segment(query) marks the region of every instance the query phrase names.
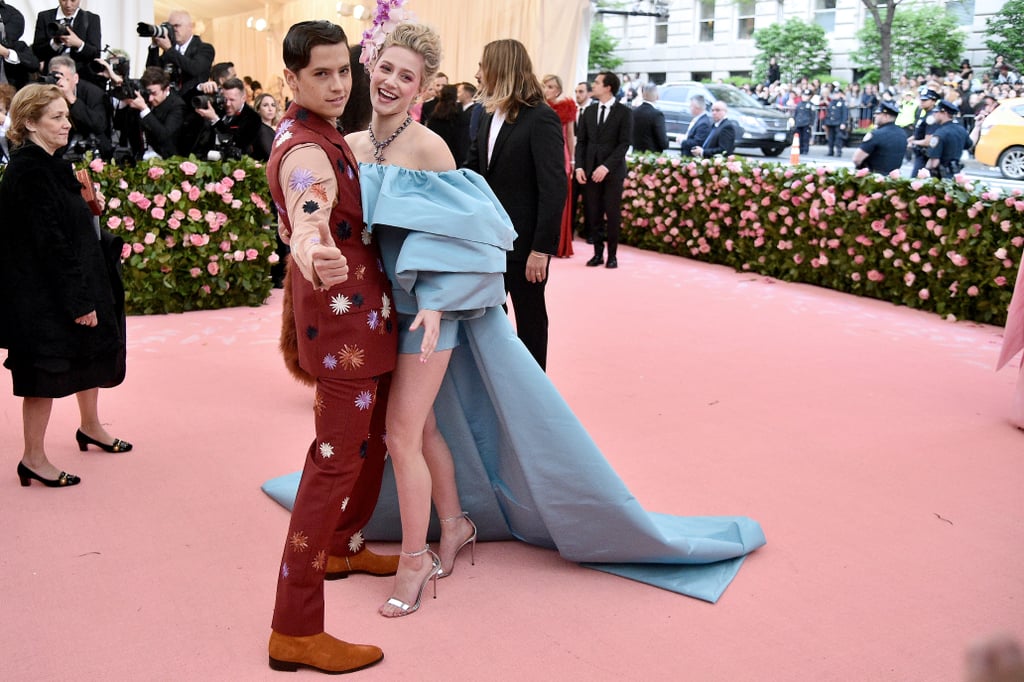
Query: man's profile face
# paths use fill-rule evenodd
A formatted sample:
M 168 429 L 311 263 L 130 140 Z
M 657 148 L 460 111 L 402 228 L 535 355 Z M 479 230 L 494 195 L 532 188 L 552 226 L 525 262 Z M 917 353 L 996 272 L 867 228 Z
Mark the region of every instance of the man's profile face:
M 169 15 L 168 22 L 174 29 L 176 44 L 182 45 L 192 37 L 194 28 L 193 21 L 189 15 L 181 12 L 173 12 Z
M 225 110 L 227 115 L 232 116 L 236 115 L 241 111 L 245 104 L 246 98 L 244 90 L 230 88 L 223 91 L 225 102 Z
M 150 107 L 154 107 L 158 106 L 165 101 L 169 93 L 169 88 L 166 89 L 159 85 L 155 84 L 154 85 L 150 85 L 145 88 L 145 97 L 147 100 Z

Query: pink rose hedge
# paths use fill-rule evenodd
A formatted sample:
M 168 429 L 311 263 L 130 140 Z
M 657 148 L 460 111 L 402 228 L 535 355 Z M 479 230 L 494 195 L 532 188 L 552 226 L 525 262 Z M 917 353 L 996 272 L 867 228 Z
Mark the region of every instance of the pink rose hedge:
M 808 283 L 978 322 L 1003 324 L 1024 245 L 1024 197 L 1018 189 L 1011 193 L 974 186 L 964 178 L 953 181 L 889 178 L 863 171 L 771 163 L 733 157 L 698 161 L 660 156 L 634 157 L 624 188 L 622 242 L 640 247 L 725 265 L 785 280 Z
M 269 191 L 263 166 L 249 158 L 227 162 L 206 162 L 174 158 L 165 160 L 156 159 L 127 168 L 91 161 L 92 175 L 107 198 L 107 207 L 100 223 L 127 242 L 122 254 L 127 310 L 134 314 L 152 314 L 245 305 L 259 306 L 268 298 L 272 285 L 269 273 L 271 264 L 277 261 L 275 233 L 268 205 Z

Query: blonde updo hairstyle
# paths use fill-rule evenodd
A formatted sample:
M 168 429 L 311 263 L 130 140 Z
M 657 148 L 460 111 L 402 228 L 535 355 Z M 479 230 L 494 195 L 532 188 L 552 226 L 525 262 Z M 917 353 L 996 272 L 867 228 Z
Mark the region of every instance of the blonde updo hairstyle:
M 9 114 L 11 123 L 7 131 L 7 137 L 13 149 L 24 144 L 30 133 L 27 127 L 29 121 L 38 121 L 42 118 L 44 111 L 53 101 L 64 98 L 62 91 L 56 85 L 46 84 L 29 84 L 17 91 L 11 102 Z
M 432 28 L 423 24 L 405 23 L 399 25 L 387 35 L 378 53 L 380 56 L 388 48 L 393 46 L 404 47 L 421 56 L 424 62 L 421 84 L 421 89 L 425 89 L 433 80 L 440 68 L 442 53 L 440 37 Z

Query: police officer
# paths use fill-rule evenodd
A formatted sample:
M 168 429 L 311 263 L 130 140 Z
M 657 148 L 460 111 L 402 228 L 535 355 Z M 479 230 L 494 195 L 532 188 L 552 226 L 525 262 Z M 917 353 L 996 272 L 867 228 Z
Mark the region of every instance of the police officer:
M 826 141 L 828 148 L 828 156 L 842 157 L 842 148 L 848 135 L 850 116 L 849 109 L 839 83 L 835 82 L 832 87 L 831 101 L 829 102 L 824 122 L 826 133 Z
M 935 91 L 926 86 L 922 86 L 919 92 L 919 107 L 915 121 L 913 134 L 906 144 L 914 152 L 912 177 L 917 177 L 919 171 L 925 167 L 931 135 L 938 126 L 934 114 L 935 105 L 942 97 Z
M 865 135 L 863 142 L 855 152 L 853 158 L 854 165 L 858 168 L 866 167 L 873 172 L 886 175 L 902 166 L 907 140 L 905 132 L 894 124 L 900 109 L 892 102 L 883 100 L 878 106 L 874 113 L 875 130 Z
M 954 117 L 960 113 L 956 105 L 946 100 L 941 100 L 934 111 L 939 124 L 931 136 L 927 154 L 928 158 L 927 167 L 934 178 L 952 178 L 961 171 L 962 165 L 960 161 L 963 151 L 970 148 L 969 135 L 963 126 L 953 122 Z
M 800 101 L 796 106 L 794 113 L 794 123 L 799 139 L 800 154 L 808 154 L 812 135 L 812 128 L 816 115 L 816 110 L 811 102 L 811 90 L 804 90 Z

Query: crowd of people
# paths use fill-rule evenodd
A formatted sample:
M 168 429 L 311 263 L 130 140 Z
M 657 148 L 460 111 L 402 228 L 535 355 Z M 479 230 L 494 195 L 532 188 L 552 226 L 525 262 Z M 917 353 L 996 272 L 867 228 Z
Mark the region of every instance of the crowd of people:
M 80 0 L 60 0 L 57 8 L 38 13 L 31 45 L 26 41 L 25 18 L 16 8 L 0 2 L 0 152 L 0 164 L 9 158 L 6 113 L 17 90 L 31 83 L 55 84 L 68 100 L 72 130 L 62 156 L 76 161 L 88 153 L 121 163 L 188 154 L 211 160 L 247 156 L 264 161 L 269 158 L 271 135 L 264 128 L 273 125 L 287 104 L 282 79 L 277 78 L 268 90 L 250 77 L 239 78 L 231 61 L 216 61 L 216 48 L 194 33 L 194 22 L 186 11 L 172 11 L 164 23 L 157 25 L 139 24 L 139 36 L 151 39 L 144 66 L 134 70 L 126 52 L 105 47 L 101 17 L 80 7 Z

